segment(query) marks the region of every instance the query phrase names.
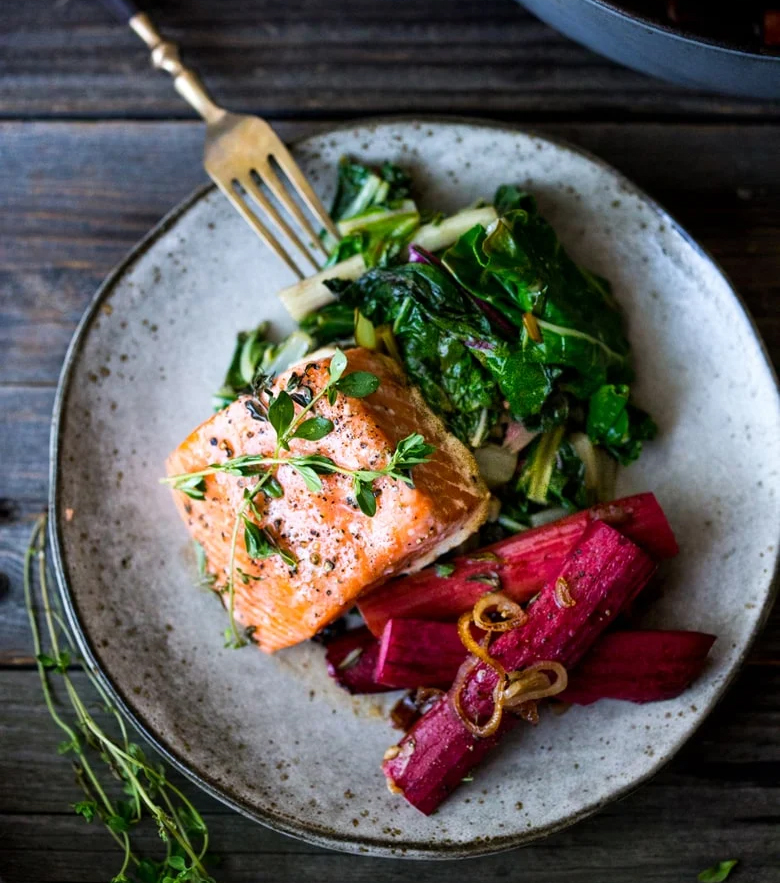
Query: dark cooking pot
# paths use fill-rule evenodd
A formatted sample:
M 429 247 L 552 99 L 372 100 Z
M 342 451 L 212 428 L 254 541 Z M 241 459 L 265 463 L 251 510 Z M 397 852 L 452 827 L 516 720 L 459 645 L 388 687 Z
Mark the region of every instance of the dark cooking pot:
M 654 21 L 609 0 L 518 0 L 528 10 L 563 34 L 601 54 L 634 69 L 691 87 L 757 98 L 780 99 L 780 54 L 763 53 L 721 41 L 697 36 Z

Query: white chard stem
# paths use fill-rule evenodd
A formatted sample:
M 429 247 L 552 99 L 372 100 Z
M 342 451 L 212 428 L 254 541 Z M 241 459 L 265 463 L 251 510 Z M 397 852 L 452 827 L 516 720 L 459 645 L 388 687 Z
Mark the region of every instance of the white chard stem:
M 280 291 L 279 297 L 293 319 L 299 321 L 312 312 L 334 301 L 336 297 L 324 283 L 331 279 L 357 280 L 367 269 L 362 255 L 356 255 Z M 494 206 L 485 206 L 480 208 L 464 210 L 439 222 L 421 226 L 412 237 L 411 243 L 433 252 L 446 248 L 455 243 L 460 236 L 476 225 L 486 227 L 498 218 Z

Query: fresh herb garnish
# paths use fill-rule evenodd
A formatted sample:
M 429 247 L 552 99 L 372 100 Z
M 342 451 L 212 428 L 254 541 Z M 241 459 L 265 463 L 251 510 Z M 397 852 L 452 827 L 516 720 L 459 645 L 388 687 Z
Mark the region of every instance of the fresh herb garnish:
M 207 569 L 207 558 L 205 550 L 201 543 L 197 541 L 193 541 L 193 545 L 196 558 L 196 563 L 198 574 L 198 585 L 203 588 L 213 589 L 217 577 Z
M 734 867 L 738 864 L 738 860 L 729 860 L 719 862 L 710 868 L 703 871 L 697 877 L 699 883 L 723 883 L 729 876 Z
M 140 745 L 130 741 L 125 723 L 109 696 L 88 666 L 81 664 L 80 668 L 94 689 L 96 696 L 83 699 L 70 672 L 72 665 L 80 663 L 70 633 L 49 591 L 45 545 L 45 517 L 41 517 L 35 525 L 25 557 L 23 577 L 25 602 L 31 628 L 34 650 L 45 703 L 52 719 L 65 736 L 58 753 L 72 755 L 77 782 L 84 792 L 84 799 L 72 804 L 73 811 L 89 823 L 99 819 L 122 850 L 122 863 L 111 883 L 129 883 L 131 876 L 145 883 L 215 883 L 204 866 L 208 858 L 208 832 L 204 821 L 193 805 L 177 787 L 168 781 L 166 768 L 147 757 Z M 159 861 L 141 857 L 136 850 L 134 837 L 144 819 L 153 820 L 166 851 Z M 96 722 L 89 709 L 96 703 L 114 717 L 117 735 L 110 735 Z M 112 786 L 118 778 L 128 799 L 114 799 Z M 76 719 L 72 723 L 67 720 L 61 700 L 66 701 Z M 54 678 L 63 688 L 55 692 Z M 46 650 L 42 640 L 42 628 L 46 637 Z M 36 581 L 39 598 L 34 596 Z
M 455 564 L 449 563 L 439 563 L 435 565 L 435 572 L 437 576 L 443 578 L 451 576 L 454 572 L 456 568 Z
M 319 416 L 307 420 L 300 424 L 291 437 L 298 438 L 309 441 L 316 441 L 320 440 L 329 434 L 334 428 L 334 424 L 330 419 Z
M 292 570 L 298 566 L 295 557 L 280 545 L 267 529 L 260 527 L 254 519 L 263 520 L 255 501 L 260 493 L 275 499 L 283 495 L 283 488 L 274 474 L 280 465 L 289 466 L 302 478 L 308 490 L 315 494 L 322 491 L 321 474 L 341 474 L 351 477 L 356 504 L 363 513 L 371 518 L 377 511 L 374 483 L 378 478 L 387 477 L 413 487 L 412 469 L 428 460 L 435 449 L 426 443 L 420 434 L 414 433 L 399 441 L 385 466 L 377 470 L 351 469 L 340 466 L 329 457 L 319 454 L 281 456 L 283 451 L 290 451 L 290 441 L 295 438 L 318 442 L 335 428 L 331 420 L 321 416 L 309 416 L 321 398 L 333 404 L 339 394 L 352 398 L 363 398 L 377 391 L 380 379 L 369 372 L 359 371 L 346 374 L 347 356 L 337 348 L 328 367 L 328 381 L 318 393 L 307 398 L 296 415 L 294 397 L 298 393 L 263 391 L 267 398 L 267 419 L 277 435 L 273 455 L 242 455 L 209 465 L 199 471 L 170 476 L 160 481 L 191 496 L 193 489 L 205 496 L 205 477 L 218 473 L 258 480 L 251 488 L 244 488 L 243 500 L 237 512 L 231 536 L 226 588 L 230 625 L 226 632 L 226 646 L 237 648 L 248 643 L 236 624 L 234 613 L 235 592 L 234 588 L 235 558 L 239 532 L 243 526 L 244 547 L 250 558 L 261 561 L 277 554 Z M 303 390 L 298 376 L 290 388 Z

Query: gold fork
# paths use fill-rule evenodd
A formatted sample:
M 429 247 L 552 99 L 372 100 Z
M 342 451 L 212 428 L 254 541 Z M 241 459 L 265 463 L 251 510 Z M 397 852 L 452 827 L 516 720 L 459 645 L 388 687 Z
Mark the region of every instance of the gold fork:
M 135 32 L 150 49 L 153 67 L 170 73 L 177 91 L 207 123 L 204 153 L 204 166 L 210 177 L 254 231 L 300 279 L 306 276 L 297 262 L 250 206 L 249 200 L 254 202 L 315 269 L 319 269 L 328 251 L 299 203 L 284 184 L 275 167 L 279 169 L 317 222 L 337 241 L 340 237 L 338 230 L 311 186 L 284 144 L 268 123 L 260 117 L 231 113 L 220 107 L 211 99 L 196 73 L 181 62 L 177 45 L 163 38 L 147 14 L 143 13 L 129 0 L 102 0 L 104 6 Z M 263 185 L 295 221 L 306 239 L 306 243 L 263 190 Z

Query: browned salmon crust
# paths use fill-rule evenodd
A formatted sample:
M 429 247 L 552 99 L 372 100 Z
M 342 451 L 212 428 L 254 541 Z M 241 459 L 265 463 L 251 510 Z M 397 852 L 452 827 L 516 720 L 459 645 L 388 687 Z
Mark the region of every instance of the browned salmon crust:
M 276 475 L 285 492 L 280 499 L 257 498 L 264 517 L 261 523 L 299 561 L 296 569 L 289 568 L 278 555 L 255 562 L 248 557 L 241 538 L 237 546 L 234 603 L 237 622 L 253 629 L 253 640 L 268 653 L 306 640 L 349 609 L 362 592 L 398 574 L 422 568 L 473 533 L 487 518 L 489 496 L 470 451 L 445 428 L 393 360 L 360 348 L 349 350 L 347 374 L 354 370 L 371 371 L 381 379 L 379 390 L 363 400 L 339 395 L 331 407 L 323 397 L 315 412 L 334 421 L 334 430 L 319 442 L 291 441 L 291 454 L 322 453 L 348 469 L 380 469 L 386 464 L 398 441 L 416 431 L 437 448 L 428 462 L 413 469 L 414 488 L 388 478 L 376 480 L 377 513 L 369 518 L 356 507 L 350 476 L 322 475 L 323 493 L 312 493 L 292 467 L 281 465 Z M 244 454 L 272 455 L 276 436 L 269 424 L 252 418 L 243 397 L 200 425 L 167 459 L 168 475 L 201 470 L 208 464 Z M 217 587 L 224 587 L 227 579 L 230 537 L 244 488 L 254 481 L 217 473 L 206 478 L 206 498 L 198 502 L 175 490 L 176 504 L 191 533 L 206 551 L 208 570 L 215 575 Z M 315 393 L 327 383 L 329 356 L 298 365 L 278 378 L 274 388 L 284 388 L 292 369 L 303 375 L 303 383 Z

